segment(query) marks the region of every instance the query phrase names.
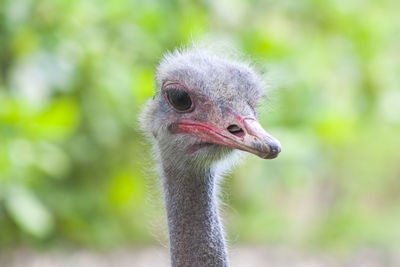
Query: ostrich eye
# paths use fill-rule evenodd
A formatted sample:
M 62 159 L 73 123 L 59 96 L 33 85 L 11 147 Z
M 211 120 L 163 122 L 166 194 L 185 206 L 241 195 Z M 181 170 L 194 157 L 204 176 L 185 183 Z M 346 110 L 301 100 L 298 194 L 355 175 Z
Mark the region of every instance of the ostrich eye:
M 167 97 L 172 106 L 179 111 L 185 111 L 189 110 L 192 106 L 192 101 L 188 93 L 183 90 L 174 88 L 173 88 L 166 90 Z

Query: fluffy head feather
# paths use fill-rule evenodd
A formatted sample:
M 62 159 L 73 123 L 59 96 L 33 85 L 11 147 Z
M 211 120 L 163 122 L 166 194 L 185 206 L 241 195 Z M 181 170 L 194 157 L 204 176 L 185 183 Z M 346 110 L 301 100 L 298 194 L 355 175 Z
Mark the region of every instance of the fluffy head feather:
M 265 96 L 263 80 L 259 76 L 247 63 L 240 62 L 222 57 L 205 50 L 194 49 L 176 50 L 165 55 L 157 69 L 156 78 L 156 93 L 147 103 L 141 115 L 141 124 L 144 131 L 150 135 L 155 142 L 156 151 L 162 154 L 163 158 L 167 158 L 174 164 L 187 163 L 188 161 L 201 167 L 209 165 L 232 153 L 233 149 L 218 145 L 212 145 L 199 149 L 192 153 L 186 153 L 190 147 L 201 142 L 200 138 L 189 135 L 171 133 L 171 127 L 176 120 L 189 118 L 197 121 L 222 120 L 230 120 L 224 115 L 229 111 L 239 115 L 256 117 L 256 108 L 261 98 Z M 196 109 L 189 113 L 177 113 L 169 104 L 163 92 L 166 83 L 178 83 L 190 93 Z

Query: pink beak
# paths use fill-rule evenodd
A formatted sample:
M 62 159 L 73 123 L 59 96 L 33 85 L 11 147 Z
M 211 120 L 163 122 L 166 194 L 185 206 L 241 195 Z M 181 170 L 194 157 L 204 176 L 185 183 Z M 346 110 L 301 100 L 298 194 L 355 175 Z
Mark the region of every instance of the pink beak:
M 276 158 L 281 151 L 281 146 L 280 142 L 263 129 L 255 117 L 245 117 L 235 116 L 235 122 L 225 127 L 218 127 L 209 123 L 186 119 L 182 119 L 171 128 L 172 132 L 177 133 L 186 133 L 197 137 L 207 143 L 217 144 L 249 152 L 265 159 L 269 159 Z

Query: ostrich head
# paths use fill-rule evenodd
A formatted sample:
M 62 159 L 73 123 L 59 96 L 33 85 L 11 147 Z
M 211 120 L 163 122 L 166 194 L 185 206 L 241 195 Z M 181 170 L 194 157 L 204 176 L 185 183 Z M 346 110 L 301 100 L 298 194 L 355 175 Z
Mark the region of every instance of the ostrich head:
M 258 76 L 248 65 L 228 60 L 202 51 L 190 50 L 182 52 L 176 51 L 164 57 L 157 70 L 156 79 L 157 90 L 155 96 L 148 101 L 141 118 L 144 129 L 154 137 L 158 150 L 162 158 L 166 158 L 176 166 L 180 164 L 195 164 L 201 167 L 217 162 L 230 154 L 236 149 L 249 152 L 266 159 L 275 158 L 281 150 L 280 143 L 263 129 L 257 120 L 256 107 L 260 99 L 264 96 L 262 80 Z

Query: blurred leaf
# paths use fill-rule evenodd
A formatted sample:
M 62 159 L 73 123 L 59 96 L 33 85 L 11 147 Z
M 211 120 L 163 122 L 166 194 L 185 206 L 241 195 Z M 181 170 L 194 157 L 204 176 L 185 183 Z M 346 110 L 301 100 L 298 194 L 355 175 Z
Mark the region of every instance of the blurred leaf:
M 112 183 L 110 189 L 110 199 L 113 204 L 118 207 L 125 207 L 132 202 L 133 206 L 141 205 L 144 195 L 144 188 L 140 177 L 134 176 L 133 173 L 125 171 L 120 171 L 114 175 L 112 179 Z
M 25 188 L 21 186 L 15 186 L 8 189 L 7 194 L 5 201 L 7 210 L 16 223 L 25 231 L 36 237 L 41 238 L 48 236 L 53 229 L 53 220 L 50 214 L 47 210 L 37 198 L 30 192 Z
M 133 86 L 133 90 L 135 94 L 136 98 L 136 102 L 139 104 L 143 104 L 147 98 L 151 96 L 153 94 L 154 72 L 153 70 L 140 68 L 136 70 L 132 80 Z
M 34 134 L 46 139 L 60 139 L 64 138 L 73 133 L 78 124 L 79 116 L 79 111 L 78 107 L 76 103 L 73 99 L 69 98 L 59 98 L 61 99 L 54 100 L 48 108 L 42 112 L 32 118 L 32 119 L 27 126 Z
M 36 47 L 38 43 L 37 36 L 35 32 L 30 28 L 26 27 L 26 28 L 22 29 L 14 36 L 13 45 L 14 53 L 15 53 L 17 57 L 21 57 L 30 53 L 35 50 Z
M 327 143 L 334 144 L 342 144 L 354 138 L 357 129 L 354 120 L 349 116 L 342 116 L 338 114 L 332 113 L 321 116 L 319 120 L 315 124 L 315 130 L 318 137 L 323 141 Z

